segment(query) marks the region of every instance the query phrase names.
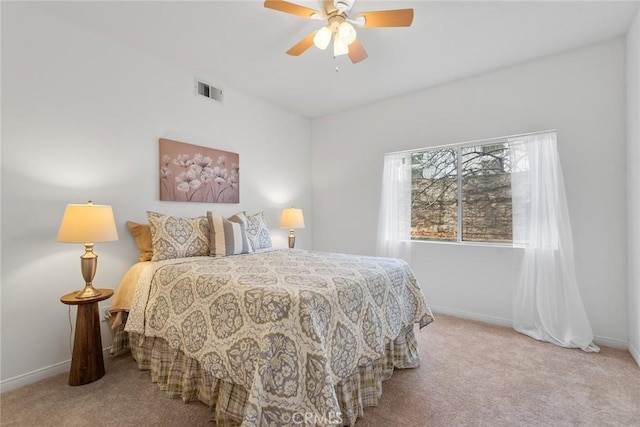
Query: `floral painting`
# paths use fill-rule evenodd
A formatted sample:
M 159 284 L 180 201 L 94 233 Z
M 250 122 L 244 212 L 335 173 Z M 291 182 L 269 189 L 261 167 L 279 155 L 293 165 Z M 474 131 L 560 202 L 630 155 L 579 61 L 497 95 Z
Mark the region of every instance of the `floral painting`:
M 159 142 L 160 166 L 160 200 L 167 201 L 178 201 L 220 203 L 239 203 L 239 154 L 185 143 L 161 138 Z

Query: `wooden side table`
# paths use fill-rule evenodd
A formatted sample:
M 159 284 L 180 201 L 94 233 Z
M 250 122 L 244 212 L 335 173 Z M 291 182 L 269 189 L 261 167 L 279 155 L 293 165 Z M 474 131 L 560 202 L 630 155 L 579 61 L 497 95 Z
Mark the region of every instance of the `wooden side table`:
M 75 297 L 77 291 L 62 296 L 60 301 L 65 304 L 78 306 L 77 311 L 76 326 L 69 380 L 69 385 L 74 386 L 87 384 L 102 378 L 105 373 L 102 350 L 99 309 L 98 302 L 110 298 L 114 292 L 110 289 L 98 289 L 100 295 L 94 297 L 79 299 Z

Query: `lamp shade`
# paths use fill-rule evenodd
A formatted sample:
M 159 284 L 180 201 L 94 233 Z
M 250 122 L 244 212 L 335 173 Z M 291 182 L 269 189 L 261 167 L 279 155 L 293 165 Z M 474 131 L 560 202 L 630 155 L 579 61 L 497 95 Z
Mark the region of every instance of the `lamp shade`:
M 118 240 L 118 236 L 113 213 L 111 206 L 105 205 L 95 205 L 90 201 L 86 204 L 71 204 L 67 205 L 58 233 L 57 241 L 68 243 L 87 243 L 104 242 Z
M 280 221 L 280 228 L 289 228 L 293 229 L 298 228 L 305 228 L 303 214 L 302 209 L 289 208 L 283 209 Z

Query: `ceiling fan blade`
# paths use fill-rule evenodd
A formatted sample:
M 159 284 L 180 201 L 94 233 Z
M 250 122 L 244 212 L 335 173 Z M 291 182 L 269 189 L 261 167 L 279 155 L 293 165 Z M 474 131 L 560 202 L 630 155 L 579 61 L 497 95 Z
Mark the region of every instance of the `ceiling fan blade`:
M 361 44 L 357 38 L 356 40 L 349 45 L 349 50 L 348 55 L 350 59 L 354 64 L 366 59 L 368 55 Z
M 369 12 L 365 12 L 359 15 L 358 18 L 364 17 L 365 21 L 362 26 L 366 28 L 369 27 L 403 27 L 410 26 L 412 23 L 414 14 L 413 9 L 399 9 L 395 10 L 377 11 Z
M 305 18 L 310 18 L 314 15 L 319 15 L 318 11 L 302 6 L 291 3 L 281 0 L 266 0 L 264 3 L 264 7 L 275 10 L 299 16 Z
M 313 40 L 316 32 L 313 32 L 302 40 L 287 51 L 286 53 L 293 56 L 298 56 L 308 49 L 314 44 Z

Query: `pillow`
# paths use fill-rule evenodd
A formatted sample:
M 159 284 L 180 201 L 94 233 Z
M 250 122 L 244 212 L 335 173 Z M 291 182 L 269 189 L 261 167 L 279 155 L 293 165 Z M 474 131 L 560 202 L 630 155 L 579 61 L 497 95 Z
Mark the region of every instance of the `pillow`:
M 207 215 L 210 231 L 210 256 L 222 257 L 223 256 L 234 255 L 251 252 L 251 248 L 246 233 L 246 217 L 244 212 L 238 213 L 226 219 L 220 215 L 208 210 Z
M 153 254 L 153 250 L 151 234 L 151 229 L 149 224 L 141 224 L 131 221 L 127 221 L 127 225 L 134 239 L 139 252 L 139 261 L 151 261 Z
M 152 261 L 156 261 L 175 258 L 202 256 L 208 256 L 210 251 L 209 240 L 209 224 L 206 217 L 189 218 L 175 217 L 154 212 L 147 212 L 147 214 L 150 225 L 152 240 L 153 254 Z
M 246 225 L 248 239 L 252 249 L 253 250 L 263 249 L 272 247 L 272 243 L 263 212 L 259 212 L 251 216 L 247 216 L 247 227 Z

